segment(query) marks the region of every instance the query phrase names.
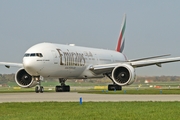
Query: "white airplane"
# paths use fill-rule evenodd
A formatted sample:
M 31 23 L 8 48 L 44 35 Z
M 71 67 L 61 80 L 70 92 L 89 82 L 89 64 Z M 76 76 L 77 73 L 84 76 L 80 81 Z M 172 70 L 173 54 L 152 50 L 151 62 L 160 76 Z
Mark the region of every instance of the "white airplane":
M 155 65 L 161 67 L 161 64 L 166 63 L 180 61 L 180 57 L 166 58 L 160 59 L 159 57 L 169 56 L 168 55 L 164 55 L 145 58 L 138 59 L 134 60 L 127 60 L 126 56 L 122 52 L 124 48 L 124 34 L 126 22 L 126 16 L 125 14 L 123 21 L 121 29 L 120 34 L 116 48 L 116 50 L 108 50 L 76 46 L 72 44 L 70 45 L 66 45 L 50 43 L 43 43 L 37 44 L 33 46 L 26 51 L 23 59 L 23 63 L 18 63 L 0 62 L 0 65 L 4 65 L 8 68 L 12 66 L 20 67 L 20 68 L 15 75 L 15 80 L 17 84 L 21 87 L 27 88 L 36 86 L 35 88 L 35 92 L 44 92 L 43 86 L 41 86 L 41 77 L 50 77 L 59 78 L 60 85 L 55 88 L 56 92 L 70 92 L 70 86 L 66 85 L 65 82 L 68 79 L 79 79 L 98 78 L 102 78 L 106 76 L 112 80 L 113 84 L 108 85 L 108 90 L 121 90 L 123 86 L 132 84 L 135 80 L 136 77 L 135 68 L 140 67 Z

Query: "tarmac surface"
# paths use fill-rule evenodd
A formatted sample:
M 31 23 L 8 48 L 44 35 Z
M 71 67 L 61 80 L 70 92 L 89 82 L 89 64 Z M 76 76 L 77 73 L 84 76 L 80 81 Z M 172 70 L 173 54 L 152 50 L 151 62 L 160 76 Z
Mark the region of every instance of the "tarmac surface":
M 118 94 L 87 94 L 74 92 L 64 93 L 50 93 L 43 92 L 45 93 L 0 93 L 0 103 L 7 102 L 45 102 L 49 101 L 66 102 L 79 102 L 80 98 L 82 98 L 82 101 L 85 102 L 90 102 L 88 101 L 97 102 L 106 102 L 110 101 L 114 102 L 123 101 L 180 101 L 180 95 L 140 95 Z

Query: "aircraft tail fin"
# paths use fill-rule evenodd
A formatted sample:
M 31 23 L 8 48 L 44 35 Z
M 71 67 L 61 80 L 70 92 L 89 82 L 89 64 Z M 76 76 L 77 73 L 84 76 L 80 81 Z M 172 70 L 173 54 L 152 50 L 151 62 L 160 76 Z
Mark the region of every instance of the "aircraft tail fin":
M 121 26 L 119 38 L 117 43 L 116 50 L 116 51 L 121 52 L 123 52 L 125 42 L 124 31 L 125 33 L 126 21 L 126 13 L 123 18 L 123 21 Z

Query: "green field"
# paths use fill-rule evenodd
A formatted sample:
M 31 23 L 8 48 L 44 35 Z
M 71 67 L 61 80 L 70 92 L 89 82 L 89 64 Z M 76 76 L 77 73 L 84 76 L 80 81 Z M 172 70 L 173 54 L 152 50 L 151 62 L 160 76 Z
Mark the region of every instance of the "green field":
M 107 89 L 97 90 L 92 88 L 94 87 L 71 87 L 71 92 L 85 93 L 96 94 L 180 94 L 180 89 L 175 88 L 169 89 L 168 88 L 164 89 L 147 88 L 133 88 L 125 87 L 120 91 L 108 91 Z M 34 88 L 22 88 L 16 87 L 18 88 L 1 87 L 0 89 L 0 93 L 11 93 L 28 92 L 34 92 Z M 44 92 L 55 92 L 54 87 L 44 87 Z
M 70 85 L 71 87 L 71 92 L 87 93 L 100 94 L 180 94 L 180 86 L 178 81 L 174 82 L 156 82 L 149 84 L 144 84 L 135 83 L 129 86 L 123 86 L 123 87 L 122 91 L 108 91 L 107 88 L 107 83 L 99 83 L 83 82 L 79 82 L 67 81 L 67 85 Z M 34 88 L 21 88 L 14 82 L 8 82 L 8 85 L 5 87 L 0 87 L 0 93 L 6 93 L 23 92 L 34 92 Z M 42 84 L 44 87 L 44 91 L 47 92 L 55 92 L 55 86 L 60 84 L 58 82 L 52 81 L 43 81 Z M 105 86 L 106 88 L 107 89 L 94 89 L 95 86 Z M 161 86 L 161 88 L 157 88 L 151 87 L 149 86 Z
M 0 103 L 0 120 L 41 120 L 63 120 L 61 119 L 68 120 L 119 120 L 117 119 L 126 120 L 150 120 L 154 119 L 163 120 L 175 120 L 179 119 L 180 115 L 180 102 L 152 102 L 147 102 L 85 102 L 81 105 L 77 102 L 41 102 L 19 103 Z M 139 88 L 139 84 L 134 84 L 130 86 L 124 87 L 122 91 L 107 91 L 107 89 L 94 89 L 94 86 L 106 86 L 106 84 L 88 83 L 74 83 L 70 82 L 67 84 L 71 85 L 71 90 L 72 92 L 100 94 L 180 94 L 179 83 L 155 83 L 152 85 L 158 85 L 163 86 L 159 89 L 155 88 L 150 88 L 148 84 L 142 84 Z M 0 87 L 0 93 L 28 92 L 34 92 L 34 88 L 20 88 L 14 83 L 9 83 L 7 87 Z M 54 92 L 54 86 L 59 84 L 55 82 L 44 82 L 43 85 L 46 92 Z
M 54 120 L 119 120 L 117 119 L 126 120 L 153 120 L 151 119 L 157 120 L 155 119 L 162 120 L 175 120 L 179 119 L 180 115 L 180 102 L 85 102 L 81 105 L 77 102 L 46 102 L 38 103 L 40 102 L 37 102 L 33 103 L 0 103 L 1 112 L 0 113 L 0 120 Z

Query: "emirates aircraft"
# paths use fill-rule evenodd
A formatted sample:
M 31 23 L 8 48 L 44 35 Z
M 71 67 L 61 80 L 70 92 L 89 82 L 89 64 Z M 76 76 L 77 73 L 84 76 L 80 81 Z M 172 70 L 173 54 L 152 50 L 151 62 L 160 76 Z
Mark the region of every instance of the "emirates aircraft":
M 50 43 L 43 43 L 37 44 L 29 48 L 25 53 L 23 59 L 23 63 L 18 63 L 0 62 L 0 65 L 4 65 L 8 68 L 12 66 L 20 67 L 20 68 L 15 75 L 15 80 L 17 84 L 21 87 L 27 88 L 36 86 L 34 91 L 38 93 L 44 91 L 43 86 L 41 86 L 41 81 L 43 77 L 51 77 L 59 79 L 60 85 L 55 87 L 56 92 L 70 92 L 70 86 L 66 85 L 65 82 L 68 79 L 79 79 L 98 78 L 102 78 L 106 76 L 111 79 L 113 84 L 108 85 L 108 90 L 121 90 L 123 86 L 130 85 L 135 81 L 136 77 L 135 68 L 140 67 L 155 65 L 161 67 L 161 64 L 165 63 L 174 62 L 180 61 L 180 57 L 166 58 L 159 58 L 164 57 L 169 55 L 164 55 L 144 58 L 133 60 L 128 60 L 122 52 L 124 47 L 124 34 L 126 23 L 126 14 L 123 19 L 122 28 L 121 26 L 120 34 L 117 45 L 115 50 L 109 50 L 92 48 L 75 46 L 74 44 L 66 45 Z

